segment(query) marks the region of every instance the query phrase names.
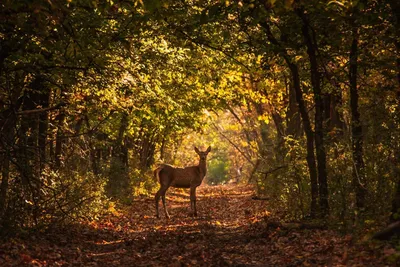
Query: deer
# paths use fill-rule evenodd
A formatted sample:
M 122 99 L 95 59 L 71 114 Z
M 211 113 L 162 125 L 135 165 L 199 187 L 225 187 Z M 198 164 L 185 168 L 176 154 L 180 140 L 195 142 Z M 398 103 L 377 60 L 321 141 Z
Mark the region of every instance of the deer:
M 167 164 L 163 164 L 154 170 L 154 177 L 158 180 L 160 184 L 160 188 L 155 195 L 156 218 L 160 218 L 159 211 L 159 200 L 161 196 L 165 214 L 168 219 L 170 218 L 166 205 L 166 201 L 165 196 L 167 191 L 169 187 L 180 188 L 190 188 L 190 197 L 191 211 L 193 216 L 197 216 L 196 201 L 196 188 L 200 186 L 206 174 L 207 170 L 206 161 L 208 153 L 211 151 L 211 146 L 209 146 L 206 151 L 201 151 L 196 147 L 194 147 L 195 152 L 199 155 L 199 164 L 195 166 L 191 166 L 183 168 L 178 168 Z

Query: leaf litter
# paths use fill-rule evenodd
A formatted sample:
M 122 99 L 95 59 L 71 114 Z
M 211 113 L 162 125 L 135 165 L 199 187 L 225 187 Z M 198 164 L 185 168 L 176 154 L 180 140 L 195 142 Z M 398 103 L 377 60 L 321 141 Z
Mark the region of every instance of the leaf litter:
M 0 246 L 0 266 L 216 266 L 391 266 L 386 258 L 397 252 L 383 243 L 363 242 L 355 243 L 350 235 L 342 235 L 332 230 L 304 229 L 284 229 L 268 227 L 267 221 L 273 214 L 268 208 L 268 201 L 251 199 L 254 192 L 251 186 L 222 185 L 224 186 L 202 186 L 198 188 L 198 212 L 200 216 L 195 218 L 189 216 L 189 197 L 186 191 L 172 189 L 167 195 L 167 201 L 172 219 L 166 219 L 161 212 L 161 219 L 155 219 L 154 202 L 152 198 L 134 200 L 132 205 L 111 213 L 97 221 L 82 223 L 44 233 L 34 233 L 1 241 Z

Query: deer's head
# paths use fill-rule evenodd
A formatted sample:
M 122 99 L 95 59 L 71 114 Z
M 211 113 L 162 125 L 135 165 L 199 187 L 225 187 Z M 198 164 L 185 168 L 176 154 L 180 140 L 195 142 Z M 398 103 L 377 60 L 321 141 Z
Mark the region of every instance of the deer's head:
M 196 147 L 194 148 L 196 153 L 199 155 L 200 159 L 200 161 L 206 161 L 207 156 L 208 154 L 211 150 L 211 146 L 209 146 L 206 151 L 201 151 Z

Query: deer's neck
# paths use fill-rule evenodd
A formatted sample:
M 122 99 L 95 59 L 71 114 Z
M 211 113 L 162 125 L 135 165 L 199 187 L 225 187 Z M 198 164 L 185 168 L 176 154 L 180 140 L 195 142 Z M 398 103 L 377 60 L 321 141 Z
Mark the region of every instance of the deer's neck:
M 199 168 L 202 174 L 205 176 L 207 171 L 206 161 L 202 160 L 200 160 L 199 164 Z

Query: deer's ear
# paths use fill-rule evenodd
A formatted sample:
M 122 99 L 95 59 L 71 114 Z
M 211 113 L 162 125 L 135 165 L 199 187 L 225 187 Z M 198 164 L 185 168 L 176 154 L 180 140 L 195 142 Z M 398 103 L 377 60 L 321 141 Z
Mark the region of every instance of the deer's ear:
M 211 146 L 209 146 L 206 151 L 206 153 L 209 153 L 211 150 Z
M 196 153 L 199 154 L 200 152 L 198 148 L 196 147 L 194 147 Z

